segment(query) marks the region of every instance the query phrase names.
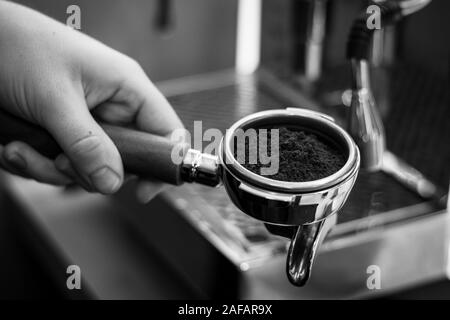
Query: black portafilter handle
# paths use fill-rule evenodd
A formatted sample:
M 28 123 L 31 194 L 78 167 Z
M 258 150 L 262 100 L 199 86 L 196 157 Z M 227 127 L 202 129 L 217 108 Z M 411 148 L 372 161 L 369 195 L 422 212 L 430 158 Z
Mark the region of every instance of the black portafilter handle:
M 101 124 L 102 128 L 117 146 L 123 162 L 125 171 L 143 177 L 151 177 L 173 185 L 180 185 L 186 180 L 182 175 L 182 169 L 183 163 L 176 163 L 172 159 L 172 153 L 174 149 L 182 159 L 189 150 L 189 144 L 174 142 L 167 138 L 152 134 L 127 128 L 111 125 Z M 41 127 L 15 116 L 0 108 L 0 144 L 5 145 L 14 141 L 20 141 L 29 145 L 41 154 L 49 158 L 54 159 L 62 153 L 62 149 L 52 136 L 45 130 Z

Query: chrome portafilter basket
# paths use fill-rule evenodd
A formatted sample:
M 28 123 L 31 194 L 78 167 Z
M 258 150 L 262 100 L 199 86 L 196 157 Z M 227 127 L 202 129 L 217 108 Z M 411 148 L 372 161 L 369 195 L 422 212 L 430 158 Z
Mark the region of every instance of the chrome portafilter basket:
M 265 111 L 250 115 L 234 123 L 222 139 L 217 156 L 203 153 L 192 149 L 187 144 L 174 142 L 169 139 L 140 131 L 104 124 L 102 127 L 118 148 L 126 171 L 142 177 L 151 177 L 177 186 L 185 182 L 195 182 L 210 186 L 216 186 L 222 183 L 233 203 L 246 214 L 261 221 L 270 226 L 297 228 L 290 244 L 286 266 L 288 278 L 295 285 L 301 286 L 307 283 L 318 247 L 330 228 L 336 223 L 336 213 L 342 208 L 355 182 L 360 164 L 360 157 L 358 149 L 350 136 L 329 117 L 320 113 L 300 108 L 290 108 Z M 239 130 L 254 129 L 273 126 L 285 126 L 302 130 L 313 134 L 333 145 L 345 155 L 347 160 L 342 168 L 333 174 L 318 180 L 303 182 L 289 182 L 276 180 L 256 174 L 248 170 L 235 158 L 233 140 Z M 0 119 L 5 125 L 0 127 L 0 144 L 7 144 L 12 141 L 23 141 L 48 157 L 54 158 L 62 152 L 58 144 L 48 133 L 41 128 L 0 110 Z M 173 161 L 175 152 L 181 161 Z
M 219 153 L 219 161 L 222 167 L 221 179 L 229 196 L 235 205 L 245 213 L 267 224 L 278 226 L 297 227 L 289 248 L 286 266 L 287 275 L 291 283 L 298 286 L 304 285 L 309 277 L 317 249 L 329 230 L 336 222 L 335 214 L 342 208 L 355 182 L 360 164 L 360 158 L 358 149 L 350 136 L 329 117 L 320 113 L 303 109 L 289 108 L 261 112 L 250 115 L 238 121 L 228 130 L 222 141 Z M 341 169 L 332 175 L 318 180 L 305 182 L 290 182 L 275 180 L 253 173 L 240 164 L 234 156 L 233 141 L 236 131 L 240 129 L 259 128 L 276 125 L 294 127 L 314 134 L 337 147 L 346 157 L 347 161 Z

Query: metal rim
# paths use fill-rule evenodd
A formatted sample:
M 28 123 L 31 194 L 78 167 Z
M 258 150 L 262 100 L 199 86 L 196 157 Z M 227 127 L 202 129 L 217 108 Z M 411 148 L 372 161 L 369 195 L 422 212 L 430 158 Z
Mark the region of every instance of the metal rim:
M 220 158 L 225 168 L 247 182 L 261 186 L 267 189 L 288 192 L 305 192 L 318 191 L 335 185 L 347 179 L 352 173 L 356 164 L 359 153 L 355 143 L 346 131 L 336 124 L 332 118 L 324 114 L 310 110 L 297 108 L 290 108 L 286 109 L 277 109 L 266 111 L 256 113 L 243 118 L 232 125 L 227 131 L 221 146 Z M 286 116 L 313 119 L 320 122 L 325 125 L 342 138 L 345 142 L 348 152 L 348 159 L 342 168 L 333 174 L 318 180 L 303 182 L 291 182 L 283 181 L 267 178 L 252 172 L 244 167 L 235 159 L 233 150 L 231 150 L 231 142 L 234 133 L 237 129 L 245 127 L 254 122 L 277 116 Z

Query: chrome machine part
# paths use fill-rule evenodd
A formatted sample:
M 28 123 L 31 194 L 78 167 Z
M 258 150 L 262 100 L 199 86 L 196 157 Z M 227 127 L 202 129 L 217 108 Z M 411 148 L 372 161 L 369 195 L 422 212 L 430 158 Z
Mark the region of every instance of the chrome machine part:
M 206 154 L 194 149 L 189 149 L 186 153 L 182 163 L 181 170 L 181 175 L 184 181 L 189 182 L 194 182 L 214 187 L 220 185 L 221 182 L 220 177 L 220 167 L 217 156 Z
M 318 249 L 321 245 L 323 240 L 331 229 L 336 223 L 337 219 L 337 215 L 334 215 L 328 218 L 312 224 L 306 224 L 298 227 L 290 244 L 288 252 L 288 260 L 286 264 L 286 270 L 289 281 L 302 287 L 310 277 L 312 268 L 312 262 L 305 265 L 305 262 L 314 261 L 314 259 Z
M 372 92 L 368 59 L 376 48 L 369 48 L 369 43 L 373 36 L 373 32 L 365 28 L 360 20 L 356 20 L 350 34 L 347 50 L 347 55 L 351 62 L 352 74 L 352 88 L 348 126 L 348 130 L 359 147 L 361 154 L 361 167 L 370 171 L 383 170 L 414 191 L 424 198 L 440 199 L 443 193 L 427 180 L 418 172 L 397 158 L 386 150 L 385 134 L 383 124 Z M 431 2 L 431 0 L 408 0 L 399 2 L 383 1 L 373 1 L 383 7 L 382 13 L 386 20 L 385 27 L 394 23 L 404 17 L 420 10 Z M 383 159 L 388 162 L 383 164 Z
M 363 168 L 369 171 L 375 171 L 381 169 L 383 160 L 383 154 L 385 150 L 385 134 L 381 118 L 377 109 L 370 84 L 370 75 L 368 62 L 364 60 L 351 59 L 352 73 L 352 93 L 348 124 L 348 130 L 354 139 L 360 150 L 361 154 L 361 164 Z
M 228 194 L 235 205 L 245 213 L 265 223 L 281 226 L 298 226 L 296 234 L 292 240 L 287 260 L 286 268 L 289 280 L 295 285 L 301 286 L 305 284 L 309 277 L 311 268 L 313 264 L 316 250 L 327 231 L 336 219 L 332 215 L 342 208 L 354 184 L 359 168 L 360 160 L 359 151 L 350 136 L 329 117 L 320 113 L 303 109 L 290 108 L 260 112 L 246 117 L 235 123 L 227 132 L 222 142 L 219 155 L 223 168 L 222 180 Z M 287 182 L 270 179 L 253 173 L 245 168 L 235 159 L 232 147 L 235 134 L 238 129 L 257 128 L 261 126 L 278 124 L 283 125 L 293 125 L 315 133 L 325 139 L 329 140 L 342 150 L 347 155 L 347 162 L 339 171 L 328 177 L 314 181 L 306 182 Z

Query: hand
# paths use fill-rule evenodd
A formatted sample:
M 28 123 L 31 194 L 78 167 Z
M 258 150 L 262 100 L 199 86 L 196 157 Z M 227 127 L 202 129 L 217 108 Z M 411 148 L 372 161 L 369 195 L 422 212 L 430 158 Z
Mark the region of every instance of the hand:
M 22 142 L 13 142 L 5 146 L 0 146 L 0 166 L 13 173 L 32 178 L 45 183 L 64 185 L 75 181 L 88 190 L 109 194 L 119 190 L 124 178 L 123 165 L 116 147 L 95 120 L 118 125 L 133 126 L 139 130 L 167 136 L 175 129 L 183 127 L 181 122 L 168 102 L 147 77 L 141 67 L 132 59 L 77 31 L 34 11 L 16 4 L 0 1 L 0 107 L 13 114 L 43 127 L 54 137 L 64 152 L 54 162 Z M 140 183 L 138 194 L 141 201 L 148 201 L 149 193 L 156 188 L 160 188 L 161 183 L 145 181 Z

